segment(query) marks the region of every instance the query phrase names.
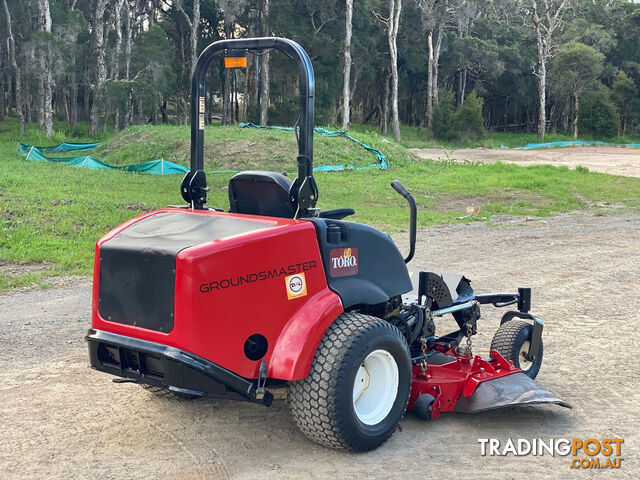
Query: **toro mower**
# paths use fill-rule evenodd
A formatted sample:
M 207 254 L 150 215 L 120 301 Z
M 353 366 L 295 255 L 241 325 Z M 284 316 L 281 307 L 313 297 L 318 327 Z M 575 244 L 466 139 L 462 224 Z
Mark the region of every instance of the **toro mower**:
M 314 74 L 308 55 L 296 42 L 281 38 L 258 38 L 217 41 L 200 54 L 191 82 L 191 166 L 180 186 L 186 205 L 165 208 L 136 217 L 106 234 L 96 243 L 91 328 L 86 336 L 92 368 L 120 377 L 114 381 L 132 381 L 154 392 L 188 398 L 208 396 L 243 400 L 269 406 L 273 398 L 270 388 L 287 387 L 292 416 L 304 435 L 328 447 L 359 451 L 375 449 L 391 436 L 407 409 L 426 421 L 447 412 L 472 412 L 517 404 L 551 403 L 571 407 L 534 382 L 543 358 L 543 321 L 530 313 L 531 292 L 527 287 L 512 293 L 475 294 L 465 276 L 422 271 L 411 274 L 406 265 L 414 255 L 416 239 L 416 203 L 407 189 L 395 179 L 391 185 L 410 205 L 410 250 L 405 259 L 389 236 L 370 226 L 343 220 L 355 212 L 349 208 L 322 211 L 317 208 L 318 190 L 313 174 Z M 246 53 L 280 50 L 298 65 L 301 112 L 295 129 L 299 152 L 296 179 L 268 171 L 247 171 L 235 174 L 228 184 L 230 211 L 205 206 L 207 194 L 203 155 L 205 107 L 205 74 L 213 59 L 220 53 L 227 67 L 240 68 L 246 64 Z M 471 346 L 483 304 L 516 308 L 504 314 L 487 359 L 472 355 Z M 458 330 L 443 336 L 435 335 L 435 318 L 452 315 Z

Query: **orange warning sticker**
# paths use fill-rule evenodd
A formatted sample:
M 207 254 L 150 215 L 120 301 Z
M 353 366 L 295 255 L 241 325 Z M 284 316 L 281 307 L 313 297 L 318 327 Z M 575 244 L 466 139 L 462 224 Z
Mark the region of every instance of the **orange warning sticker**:
M 296 274 L 285 277 L 285 281 L 287 296 L 289 300 L 300 297 L 307 296 L 307 291 L 306 282 L 304 273 L 301 272 Z

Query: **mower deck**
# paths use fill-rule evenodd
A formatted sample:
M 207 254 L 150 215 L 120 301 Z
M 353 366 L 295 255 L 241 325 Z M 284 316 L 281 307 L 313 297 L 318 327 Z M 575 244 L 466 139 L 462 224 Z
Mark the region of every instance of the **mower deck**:
M 458 353 L 459 346 L 443 352 L 434 350 L 421 357 L 413 358 L 413 378 L 408 410 L 424 408 L 422 404 L 415 404 L 422 395 L 429 395 L 428 412 L 417 412 L 419 416 L 425 416 L 429 419 L 434 419 L 444 412 L 469 413 L 521 404 L 554 403 L 567 408 L 573 408 L 541 387 L 494 350 L 487 361 L 478 356 L 473 357 Z

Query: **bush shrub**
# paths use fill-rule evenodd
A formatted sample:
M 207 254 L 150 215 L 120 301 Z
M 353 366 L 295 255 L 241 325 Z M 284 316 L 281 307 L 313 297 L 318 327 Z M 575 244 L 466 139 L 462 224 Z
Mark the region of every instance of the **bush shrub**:
M 475 140 L 484 137 L 484 122 L 482 114 L 483 102 L 483 97 L 478 97 L 474 90 L 467 97 L 462 105 L 458 108 L 454 118 L 458 139 L 463 143 L 471 139 Z
M 439 91 L 439 103 L 433 107 L 432 128 L 434 137 L 439 140 L 445 140 L 450 141 L 457 138 L 457 132 L 455 128 L 455 124 L 454 117 L 455 113 L 454 104 L 454 96 L 453 92 L 447 91 Z
M 443 90 L 440 94 L 439 104 L 434 107 L 432 123 L 432 129 L 435 138 L 439 140 L 451 141 L 456 140 L 463 143 L 471 139 L 478 139 L 484 136 L 483 116 L 482 115 L 483 99 L 473 92 L 466 98 L 464 102 L 456 111 L 454 107 L 454 96 L 453 92 Z
M 618 121 L 617 108 L 611 97 L 611 92 L 606 86 L 601 86 L 600 88 L 585 95 L 581 101 L 579 108 L 579 113 L 578 126 L 580 132 L 589 134 L 596 138 L 608 138 L 615 137 L 618 132 Z

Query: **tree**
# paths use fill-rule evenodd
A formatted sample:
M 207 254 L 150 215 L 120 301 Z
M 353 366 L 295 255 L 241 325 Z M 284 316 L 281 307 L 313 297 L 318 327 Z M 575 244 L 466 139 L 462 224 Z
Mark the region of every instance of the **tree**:
M 88 133 L 90 137 L 94 136 L 98 129 L 100 111 L 101 103 L 100 99 L 107 76 L 106 61 L 106 46 L 105 41 L 106 37 L 105 26 L 105 11 L 107 6 L 108 0 L 96 0 L 95 5 L 93 21 L 93 36 L 96 58 L 96 71 L 95 82 L 93 92 L 93 102 L 89 122 L 89 129 Z
M 7 39 L 9 62 L 14 73 L 14 83 L 15 93 L 16 111 L 19 121 L 19 130 L 21 137 L 24 133 L 25 125 L 24 107 L 22 93 L 22 86 L 21 69 L 17 63 L 16 46 L 12 28 L 12 17 L 8 7 L 7 0 L 3 0 L 3 4 L 4 8 L 7 27 Z
M 611 98 L 611 90 L 600 83 L 599 87 L 584 96 L 584 100 L 580 102 L 580 130 L 588 133 L 597 138 L 610 138 L 615 136 L 618 130 L 618 123 L 616 107 Z
M 553 56 L 553 35 L 556 29 L 562 25 L 562 12 L 567 0 L 563 0 L 559 3 L 553 0 L 532 0 L 531 15 L 536 36 L 538 60 L 537 68 L 533 65 L 533 72 L 537 79 L 539 103 L 538 130 L 538 135 L 541 140 L 544 139 L 546 126 L 546 98 L 547 78 L 546 61 Z
M 200 0 L 193 0 L 192 11 L 192 15 L 190 18 L 183 6 L 183 0 L 172 0 L 182 15 L 188 26 L 190 31 L 190 39 L 189 44 L 190 50 L 190 78 L 192 77 L 197 62 L 198 50 L 198 33 L 200 21 Z
M 39 57 L 41 72 L 39 80 L 40 113 L 41 127 L 45 132 L 47 137 L 51 136 L 53 132 L 53 109 L 52 105 L 53 97 L 53 78 L 51 62 L 51 43 L 52 39 L 51 32 L 52 23 L 49 4 L 49 0 L 38 0 L 38 20 L 40 28 L 43 33 L 39 50 Z
M 268 115 L 270 95 L 270 74 L 269 70 L 270 64 L 270 56 L 268 52 L 267 54 L 261 55 L 260 76 L 261 91 L 260 96 L 260 125 L 265 126 L 268 124 Z M 268 21 L 270 5 L 270 0 L 262 0 L 261 18 L 262 24 L 262 34 L 266 37 L 270 35 L 270 30 L 268 25 Z
M 351 100 L 350 96 L 351 82 L 351 66 L 352 62 L 351 53 L 352 24 L 353 10 L 353 0 L 346 0 L 345 31 L 344 59 L 343 78 L 343 129 L 348 130 L 350 126 L 350 106 Z
M 398 101 L 398 87 L 399 83 L 398 74 L 398 62 L 397 39 L 400 22 L 400 18 L 402 7 L 402 0 L 389 0 L 389 14 L 388 19 L 374 12 L 377 18 L 386 26 L 388 46 L 390 57 L 391 83 L 391 113 L 392 129 L 395 141 L 400 142 L 401 138 L 399 124 Z
M 634 100 L 638 94 L 638 90 L 634 81 L 624 71 L 620 71 L 617 75 L 613 83 L 613 99 L 619 110 L 619 135 L 622 136 L 626 135 L 631 122 L 633 118 L 633 113 Z
M 595 86 L 595 82 L 602 72 L 604 56 L 591 47 L 577 42 L 570 42 L 559 50 L 558 54 L 553 58 L 552 65 L 553 89 L 562 97 L 573 99 L 573 111 L 574 115 L 572 124 L 573 138 L 578 139 L 579 105 L 580 96 Z
M 437 0 L 417 0 L 417 4 L 422 14 L 422 20 L 427 33 L 427 86 L 425 98 L 425 120 L 428 138 L 433 135 L 432 127 L 433 109 L 434 104 L 437 105 L 438 101 L 438 67 L 445 22 L 445 10 L 437 5 Z M 435 30 L 436 37 L 435 46 L 433 39 Z

